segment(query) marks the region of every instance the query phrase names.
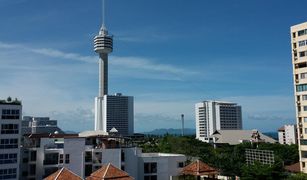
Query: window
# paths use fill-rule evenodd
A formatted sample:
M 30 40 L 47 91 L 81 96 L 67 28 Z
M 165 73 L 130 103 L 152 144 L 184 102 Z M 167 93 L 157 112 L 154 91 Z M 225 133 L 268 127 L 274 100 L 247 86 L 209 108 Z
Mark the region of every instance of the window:
M 15 153 L 11 154 L 0 154 L 0 164 L 12 164 L 17 163 L 17 154 Z
M 178 168 L 183 168 L 184 166 L 184 162 L 178 162 Z
M 90 164 L 86 164 L 85 167 L 85 176 L 90 176 L 90 175 L 92 172 L 92 165 Z
M 124 162 L 125 160 L 125 154 L 124 150 L 121 150 L 121 162 Z
M 2 124 L 1 127 L 1 134 L 18 134 L 19 130 L 18 128 L 18 124 Z
M 307 128 L 305 128 L 305 134 L 307 134 Z
M 302 79 L 303 79 L 307 78 L 307 73 L 302 73 L 300 74 L 301 78 Z
M 304 122 L 307 122 L 307 117 L 304 117 Z
M 16 179 L 17 175 L 16 174 L 16 168 L 12 168 L 10 169 L 0 169 L 0 179 Z
M 92 162 L 92 152 L 88 151 L 86 152 L 85 153 L 85 162 Z
M 4 119 L 19 119 L 20 113 L 18 109 L 2 109 L 2 114 L 1 118 Z
M 304 46 L 307 44 L 307 40 L 302 40 L 304 41 L 299 41 L 299 47 Z
M 157 180 L 157 175 L 149 175 L 151 176 L 147 175 L 145 177 L 144 175 L 144 180 Z
M 307 151 L 301 151 L 301 157 L 303 158 L 307 158 Z
M 302 95 L 302 100 L 307 100 L 307 95 Z
M 307 51 L 301 51 L 303 52 L 299 52 L 299 56 L 301 57 L 305 57 L 307 55 Z
M 65 163 L 68 164 L 70 163 L 70 155 L 69 154 L 65 154 Z
M 63 162 L 63 154 L 60 154 L 59 159 L 59 163 L 62 164 L 63 164 L 64 160 Z
M 146 174 L 153 173 L 157 173 L 157 163 L 155 162 L 151 162 L 147 163 L 144 163 L 144 173 Z
M 302 30 L 298 31 L 298 36 L 301 36 L 307 34 L 307 29 Z
M 303 106 L 304 111 L 307 111 L 307 106 Z
M 296 37 L 296 33 L 294 31 L 292 34 L 293 39 L 294 38 Z
M 307 145 L 307 140 L 301 139 L 300 142 L 301 145 Z
M 58 158 L 59 154 L 57 153 L 47 153 L 49 154 L 45 154 L 44 160 L 43 164 L 46 165 L 51 165 L 58 164 Z
M 0 142 L 0 149 L 9 149 L 18 148 L 18 139 L 1 139 Z
M 296 91 L 298 92 L 307 91 L 307 84 L 299 84 L 301 85 L 296 85 Z
M 302 162 L 302 167 L 305 168 L 305 162 Z
M 30 154 L 30 161 L 36 161 L 36 151 L 31 151 Z
M 36 164 L 30 164 L 29 167 L 29 174 L 31 175 L 35 175 L 36 173 Z

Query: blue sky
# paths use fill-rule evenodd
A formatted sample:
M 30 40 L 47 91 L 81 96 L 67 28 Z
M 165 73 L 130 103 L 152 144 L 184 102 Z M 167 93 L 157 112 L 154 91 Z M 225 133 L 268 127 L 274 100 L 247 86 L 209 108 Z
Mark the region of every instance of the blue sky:
M 307 21 L 306 10 L 307 2 L 303 0 L 290 1 L 270 0 L 247 1 L 243 0 L 219 0 L 215 1 L 193 0 L 157 0 L 153 1 L 133 0 L 127 1 L 114 0 L 107 1 L 106 24 L 109 30 L 114 36 L 114 50 L 110 57 L 109 72 L 109 90 L 111 94 L 118 92 L 135 97 L 135 130 L 139 132 L 148 131 L 157 128 L 180 128 L 180 114 L 185 114 L 187 127 L 194 128 L 194 104 L 203 100 L 223 100 L 236 102 L 242 105 L 244 129 L 256 128 L 262 131 L 276 131 L 282 124 L 295 124 L 290 39 L 290 26 Z M 48 116 L 58 120 L 61 127 L 66 130 L 81 131 L 94 128 L 93 110 L 94 98 L 98 93 L 98 57 L 93 51 L 93 37 L 99 30 L 101 23 L 101 1 L 61 0 L 44 1 L 36 0 L 0 0 L 0 81 L 0 98 L 10 96 L 20 98 L 23 102 L 23 115 Z

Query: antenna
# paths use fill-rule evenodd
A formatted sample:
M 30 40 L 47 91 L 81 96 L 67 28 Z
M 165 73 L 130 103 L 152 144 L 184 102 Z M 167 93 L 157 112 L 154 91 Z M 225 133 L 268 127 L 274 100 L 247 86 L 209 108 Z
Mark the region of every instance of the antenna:
M 105 29 L 106 29 L 105 26 L 105 0 L 102 0 L 102 28 Z
M 182 136 L 184 136 L 184 114 L 181 114 L 182 126 Z

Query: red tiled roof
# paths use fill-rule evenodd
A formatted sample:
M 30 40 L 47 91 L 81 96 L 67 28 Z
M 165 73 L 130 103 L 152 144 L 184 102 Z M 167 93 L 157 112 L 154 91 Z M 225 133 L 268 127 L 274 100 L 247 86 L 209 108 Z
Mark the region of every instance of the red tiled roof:
M 181 174 L 186 175 L 200 176 L 203 175 L 213 175 L 218 174 L 218 170 L 206 164 L 199 160 L 197 160 L 182 169 Z
M 101 168 L 94 172 L 88 177 L 87 176 L 86 180 L 105 180 L 109 179 L 116 180 L 131 180 L 135 179 L 133 178 L 127 173 L 126 172 L 119 169 L 114 166 L 110 163 L 107 165 L 105 165 L 101 167 Z
M 285 168 L 287 171 L 296 173 L 300 172 L 300 164 L 298 161 L 297 163 L 287 166 L 285 166 Z
M 71 171 L 63 167 L 63 168 L 58 170 L 44 179 L 45 180 L 81 180 L 83 179 Z

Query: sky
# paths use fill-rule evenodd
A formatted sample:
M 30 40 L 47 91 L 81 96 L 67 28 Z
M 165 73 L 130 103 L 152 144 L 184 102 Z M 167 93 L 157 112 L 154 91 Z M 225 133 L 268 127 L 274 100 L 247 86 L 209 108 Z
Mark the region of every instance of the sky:
M 185 114 L 185 127 L 195 129 L 195 103 L 207 100 L 221 100 L 235 102 L 242 106 L 243 129 L 257 129 L 264 132 L 275 131 L 284 124 L 295 124 L 295 118 L 290 39 L 290 26 L 307 21 L 306 11 L 307 1 L 303 0 L 288 1 L 272 0 L 218 0 L 214 1 L 204 0 L 111 0 L 106 0 L 106 25 L 109 31 L 114 37 L 114 48 L 109 58 L 109 93 L 113 94 L 118 92 L 134 97 L 135 118 L 134 116 L 135 132 L 144 132 L 159 128 L 181 128 L 180 114 Z M 48 116 L 52 119 L 57 119 L 60 127 L 65 130 L 80 131 L 94 129 L 94 97 L 98 95 L 98 57 L 93 50 L 93 37 L 98 33 L 102 19 L 101 0 L 86 1 L 78 0 L 0 0 L 0 99 L 10 97 L 21 99 L 23 104 L 23 116 Z

